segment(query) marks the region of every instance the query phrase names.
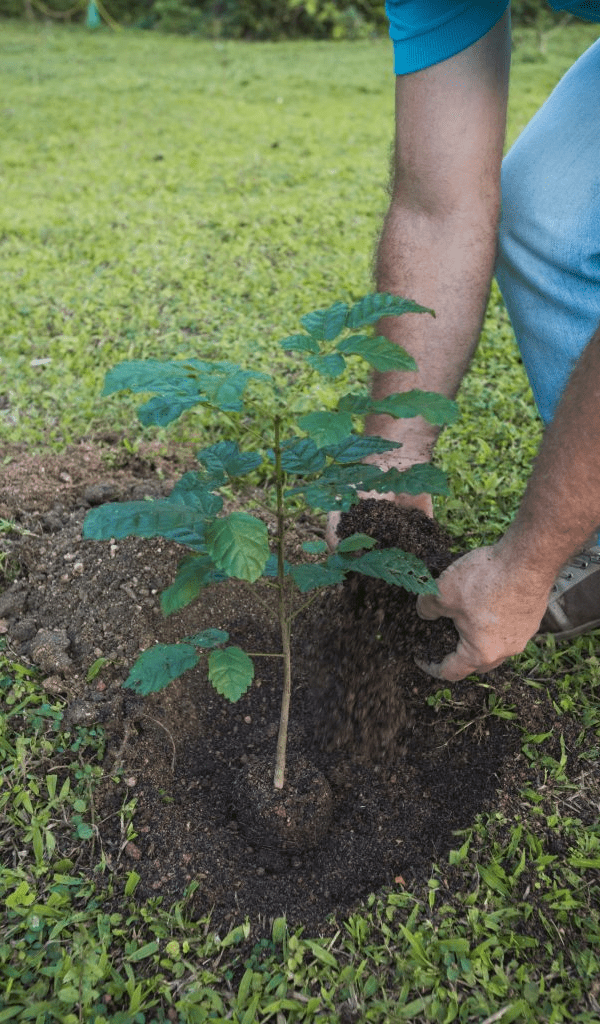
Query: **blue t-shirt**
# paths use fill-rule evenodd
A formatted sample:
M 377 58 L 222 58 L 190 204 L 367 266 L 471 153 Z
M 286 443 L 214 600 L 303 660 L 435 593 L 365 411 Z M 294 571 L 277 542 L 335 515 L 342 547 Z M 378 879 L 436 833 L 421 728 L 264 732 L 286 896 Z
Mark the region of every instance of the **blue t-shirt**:
M 509 4 L 509 0 L 386 0 L 386 10 L 390 24 L 390 36 L 394 44 L 396 74 L 407 74 L 440 62 L 465 49 L 484 36 L 502 16 Z M 590 21 L 600 22 L 600 0 L 548 0 L 550 6 L 556 10 L 563 10 Z

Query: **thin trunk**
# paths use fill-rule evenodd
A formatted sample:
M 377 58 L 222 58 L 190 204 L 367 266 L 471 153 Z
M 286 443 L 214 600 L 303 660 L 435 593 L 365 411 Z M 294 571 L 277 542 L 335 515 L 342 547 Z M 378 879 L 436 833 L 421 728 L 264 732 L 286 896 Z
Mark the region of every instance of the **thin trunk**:
M 288 725 L 291 694 L 291 620 L 285 599 L 284 547 L 285 535 L 285 520 L 283 496 L 284 475 L 281 463 L 280 418 L 276 416 L 274 422 L 274 445 L 276 484 L 277 518 L 277 563 L 278 615 L 282 643 L 283 665 L 283 689 L 274 778 L 274 787 L 280 789 L 284 787 Z

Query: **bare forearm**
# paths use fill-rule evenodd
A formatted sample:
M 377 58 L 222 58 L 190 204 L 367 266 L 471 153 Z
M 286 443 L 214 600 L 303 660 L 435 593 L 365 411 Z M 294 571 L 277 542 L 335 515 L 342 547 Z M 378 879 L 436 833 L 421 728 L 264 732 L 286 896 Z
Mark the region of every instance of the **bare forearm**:
M 515 520 L 498 546 L 500 555 L 522 565 L 526 571 L 534 572 L 534 566 L 543 567 L 545 582 L 552 583 L 560 568 L 571 555 L 582 547 L 594 530 L 600 526 L 600 328 L 589 343 L 571 376 L 552 423 L 547 429 L 530 479 Z
M 396 137 L 392 202 L 382 231 L 376 266 L 377 289 L 409 297 L 435 310 L 436 319 L 421 314 L 381 321 L 381 332 L 408 350 L 418 363 L 418 373 L 376 375 L 373 382 L 373 397 L 382 398 L 394 392 L 419 388 L 454 396 L 477 343 L 493 270 L 500 191 L 500 171 L 505 127 L 510 43 L 507 14 L 482 39 L 449 60 L 396 80 Z M 420 419 L 401 422 L 377 415 L 367 422 L 367 431 L 404 442 L 399 458 L 405 462 L 429 459 L 437 431 Z

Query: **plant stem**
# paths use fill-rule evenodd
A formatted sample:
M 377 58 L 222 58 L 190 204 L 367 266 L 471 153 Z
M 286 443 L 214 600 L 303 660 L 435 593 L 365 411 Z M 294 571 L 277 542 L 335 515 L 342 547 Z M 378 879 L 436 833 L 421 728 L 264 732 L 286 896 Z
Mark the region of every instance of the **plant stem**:
M 276 487 L 277 551 L 278 616 L 282 643 L 283 665 L 283 687 L 274 776 L 274 788 L 283 789 L 285 774 L 287 738 L 291 692 L 291 617 L 287 612 L 285 597 L 284 547 L 285 535 L 285 514 L 283 496 L 284 473 L 282 468 L 281 459 L 280 428 L 281 420 L 277 414 L 274 419 L 274 444 Z

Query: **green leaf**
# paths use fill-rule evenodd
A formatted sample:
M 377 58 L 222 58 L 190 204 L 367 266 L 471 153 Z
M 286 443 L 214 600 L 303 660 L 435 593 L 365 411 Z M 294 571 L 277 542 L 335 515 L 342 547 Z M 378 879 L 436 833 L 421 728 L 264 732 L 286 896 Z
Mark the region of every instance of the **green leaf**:
M 254 667 L 252 661 L 245 652 L 238 647 L 230 647 L 223 650 L 213 651 L 209 657 L 209 669 L 208 676 L 210 681 L 216 690 L 230 701 L 235 703 L 246 692 L 252 682 L 254 674 Z
M 337 346 L 338 351 L 346 355 L 353 354 L 359 355 L 375 369 L 380 372 L 397 371 L 417 371 L 417 365 L 414 359 L 401 347 L 382 336 L 360 335 L 353 335 L 340 341 Z
M 418 313 L 429 313 L 435 317 L 433 310 L 421 306 L 411 300 L 405 299 L 386 292 L 368 294 L 351 307 L 346 318 L 346 327 L 353 329 L 363 327 L 374 323 L 382 317 L 387 316 L 398 316 L 409 312 Z
M 262 521 L 246 513 L 235 512 L 226 517 L 216 520 L 206 528 L 206 542 L 208 553 L 212 559 L 216 568 L 221 570 L 228 576 L 253 582 L 261 576 L 270 553 L 267 527 Z
M 307 475 L 320 472 L 325 464 L 325 455 L 317 446 L 311 438 L 303 437 L 286 440 L 281 447 L 281 462 L 283 470 L 288 473 Z M 272 462 L 275 463 L 275 455 L 272 449 L 267 453 Z
M 334 511 L 348 511 L 353 505 L 358 503 L 359 499 L 356 487 L 322 479 L 286 490 L 286 495 L 303 494 L 306 502 L 311 508 L 325 512 Z
M 373 538 L 365 534 L 357 533 L 340 541 L 337 546 L 336 551 L 341 554 L 352 552 L 359 550 L 371 549 L 376 545 L 377 541 Z
M 167 499 L 160 499 L 155 501 L 140 501 L 121 503 L 108 503 L 88 511 L 83 526 L 83 538 L 100 540 L 119 539 L 130 536 L 149 537 L 160 536 L 183 543 L 201 545 L 203 541 L 203 526 L 195 510 Z
M 337 967 L 338 963 L 335 957 L 327 950 L 322 947 L 317 941 L 309 939 L 303 939 L 303 943 L 310 949 L 314 957 L 319 961 L 331 967 Z
M 210 649 L 222 643 L 226 642 L 229 638 L 228 632 L 220 629 L 213 628 L 209 628 L 193 636 L 185 638 L 185 642 L 206 649 Z
M 106 374 L 102 393 L 103 397 L 122 390 L 129 390 L 135 393 L 144 392 L 153 392 L 168 394 L 187 393 L 193 385 L 193 381 L 184 361 L 162 361 L 154 359 L 125 361 L 108 370 Z
M 274 578 L 278 576 L 278 558 L 276 554 L 270 554 L 263 571 L 263 576 L 269 578 Z M 289 575 L 290 570 L 290 566 L 288 562 L 284 560 L 284 575 Z
M 168 498 L 169 503 L 184 505 L 194 510 L 200 518 L 207 519 L 213 518 L 223 509 L 223 498 L 211 490 L 214 485 L 211 481 L 207 481 L 204 473 L 197 471 L 191 471 L 185 473 L 175 485 Z
M 196 453 L 196 457 L 206 468 L 209 473 L 217 476 L 224 473 L 229 477 L 240 477 L 249 473 L 262 464 L 262 456 L 257 452 L 241 452 L 238 443 L 234 441 L 221 441 Z
M 338 402 L 337 408 L 339 412 L 343 412 L 358 416 L 364 416 L 373 411 L 375 403 L 370 397 L 368 393 L 365 391 L 358 393 L 350 393 L 342 396 Z
M 424 493 L 445 495 L 450 494 L 446 475 L 440 468 L 427 463 L 415 465 L 406 470 L 402 471 L 393 468 L 383 473 L 381 479 L 372 486 L 380 493 L 390 491 L 396 494 L 404 493 L 414 495 Z
M 435 425 L 442 425 L 455 422 L 459 414 L 458 407 L 455 402 L 438 393 L 414 390 L 407 392 L 394 394 L 384 399 L 372 402 L 372 411 L 380 413 L 386 413 L 397 418 L 408 418 L 421 415 L 429 422 Z
M 475 865 L 480 876 L 487 885 L 493 890 L 498 892 L 505 897 L 509 897 L 511 895 L 509 886 L 507 885 L 506 874 L 499 864 L 492 863 L 489 867 L 481 864 Z
M 282 348 L 287 351 L 303 351 L 316 355 L 319 351 L 319 345 L 317 340 L 309 335 L 303 334 L 295 334 L 285 338 L 279 343 Z
M 207 404 L 205 398 L 193 391 L 188 395 L 180 395 L 174 394 L 167 396 L 154 396 L 138 408 L 137 413 L 138 418 L 144 426 L 166 426 L 175 420 L 186 411 L 202 403 Z
M 239 365 L 227 362 L 216 362 L 208 363 L 192 359 L 185 364 L 195 376 L 196 383 L 206 402 L 222 411 L 241 411 L 243 407 L 243 395 L 249 380 L 272 380 L 271 375 L 242 369 Z
M 131 963 L 135 963 L 154 955 L 159 951 L 159 941 L 154 940 L 142 946 L 126 957 L 126 960 Z
M 321 355 L 309 356 L 306 361 L 321 375 L 332 379 L 340 376 L 346 368 L 346 362 L 342 355 L 338 353 L 329 353 Z
M 373 435 L 364 435 L 352 433 L 339 444 L 325 446 L 324 452 L 340 464 L 359 462 L 368 456 L 401 448 L 403 443 L 393 441 Z
M 349 568 L 366 575 L 383 580 L 392 585 L 402 587 L 406 590 L 416 594 L 434 593 L 438 592 L 437 586 L 423 562 L 413 554 L 394 548 L 388 548 L 381 550 L 372 550 L 363 555 L 349 559 Z
M 327 543 L 323 540 L 316 540 L 303 543 L 301 548 L 306 552 L 312 554 L 320 554 L 327 551 Z
M 303 415 L 298 421 L 298 426 L 311 437 L 318 447 L 339 443 L 347 437 L 352 428 L 352 419 L 350 414 L 345 412 L 319 411 Z
M 134 665 L 123 686 L 133 690 L 140 695 L 144 696 L 150 693 L 159 691 L 166 687 L 170 682 L 198 664 L 199 657 L 193 647 L 185 643 L 165 645 L 158 644 L 142 653 Z
M 316 565 L 296 565 L 291 567 L 290 574 L 299 590 L 303 593 L 319 588 L 330 586 L 344 581 L 345 573 L 343 569 L 336 566 L 322 565 Z
M 210 584 L 222 581 L 228 577 L 223 573 L 218 572 L 208 555 L 199 555 L 195 556 L 189 556 L 180 563 L 177 575 L 173 583 L 167 589 L 162 592 L 160 599 L 161 609 L 164 615 L 167 616 L 189 605 L 199 594 L 203 588 Z
M 318 340 L 334 340 L 345 327 L 348 311 L 347 303 L 337 302 L 326 309 L 316 310 L 301 317 L 300 321 L 312 337 Z
M 166 423 L 175 418 L 184 409 L 198 403 L 208 403 L 224 411 L 240 411 L 243 407 L 242 397 L 247 383 L 252 379 L 271 380 L 267 374 L 244 370 L 238 364 L 222 361 L 207 362 L 195 359 L 171 361 L 150 360 L 124 362 L 110 370 L 105 379 L 103 395 L 126 389 L 136 392 L 155 392 L 160 396 L 141 407 L 138 413 L 143 422 Z M 169 412 L 172 403 L 174 414 Z

